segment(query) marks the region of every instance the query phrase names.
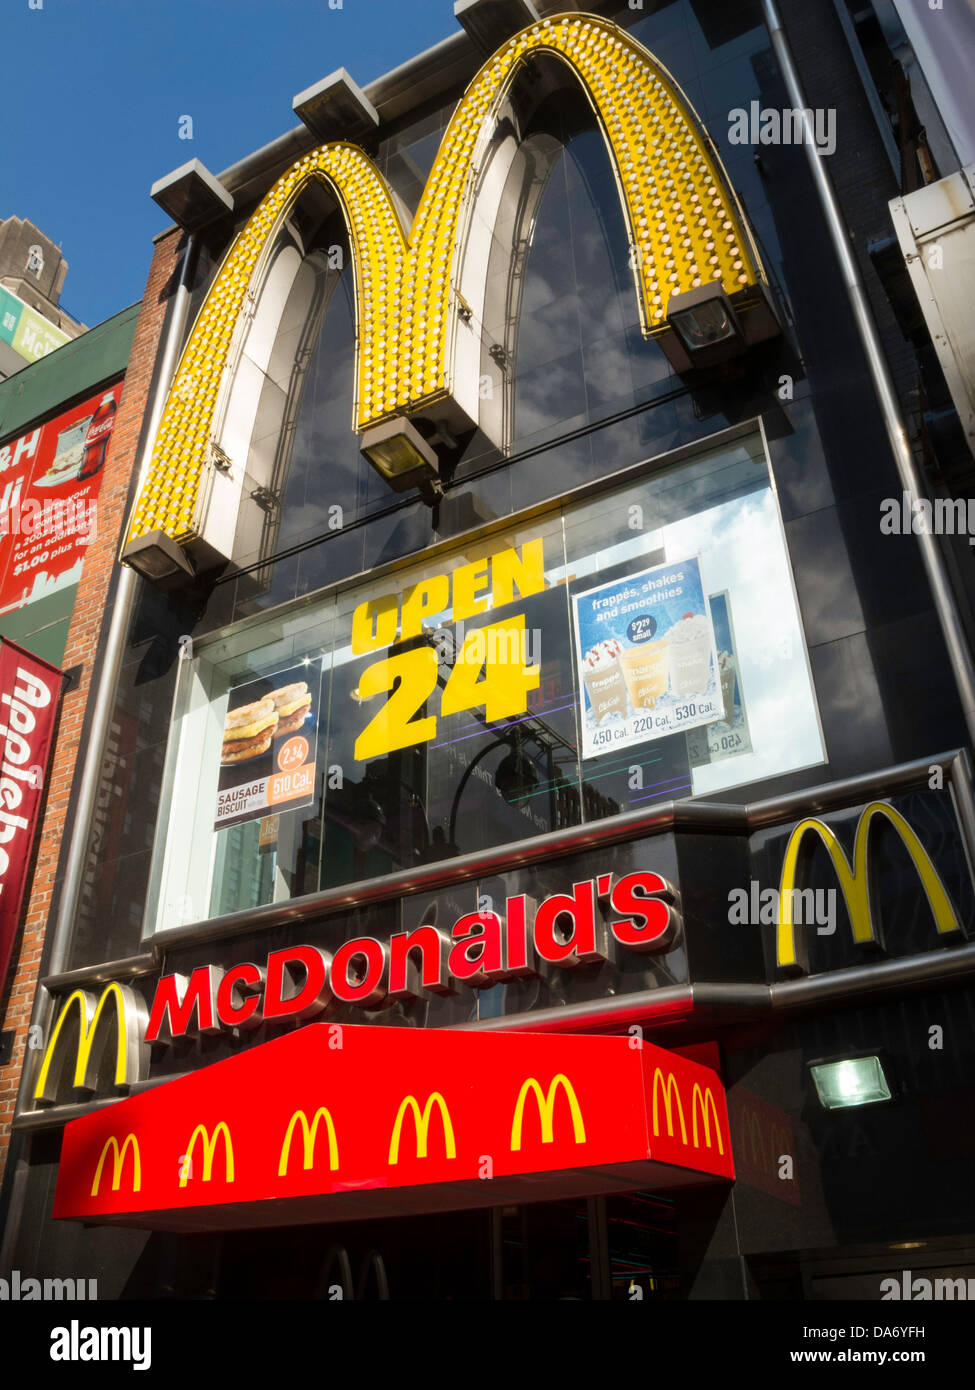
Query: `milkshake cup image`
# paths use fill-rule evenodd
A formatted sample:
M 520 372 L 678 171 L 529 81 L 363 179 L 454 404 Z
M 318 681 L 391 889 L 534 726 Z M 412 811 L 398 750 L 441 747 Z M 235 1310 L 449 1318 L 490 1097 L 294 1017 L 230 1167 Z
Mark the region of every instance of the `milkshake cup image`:
M 36 479 L 33 486 L 56 486 L 77 478 L 82 465 L 84 454 L 83 448 L 85 437 L 93 416 L 89 416 L 60 431 L 57 438 L 56 452 L 44 476 Z
M 697 615 L 689 613 L 672 626 L 667 635 L 671 650 L 670 664 L 672 693 L 679 697 L 702 694 L 707 688 L 709 678 L 712 631 L 710 622 L 703 614 Z
M 625 687 L 619 663 L 621 644 L 613 638 L 598 643 L 587 652 L 582 663 L 585 686 L 591 704 L 593 717 L 597 727 L 612 719 L 624 719 L 627 712 Z
M 723 717 L 725 722 L 732 725 L 734 717 L 734 697 L 736 677 L 736 665 L 734 657 L 726 651 L 722 651 L 717 654 L 724 714 Z
M 630 701 L 634 709 L 652 709 L 660 698 L 667 692 L 670 663 L 669 642 L 663 638 L 659 640 L 643 643 L 622 652 L 620 660 Z

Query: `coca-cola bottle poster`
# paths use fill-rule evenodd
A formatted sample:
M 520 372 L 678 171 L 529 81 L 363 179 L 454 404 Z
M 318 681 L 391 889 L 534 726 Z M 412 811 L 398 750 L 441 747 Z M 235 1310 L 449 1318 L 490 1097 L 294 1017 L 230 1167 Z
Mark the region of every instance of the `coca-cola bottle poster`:
M 102 389 L 41 425 L 36 425 L 0 445 L 0 613 L 7 613 L 79 582 L 86 550 L 97 534 L 99 492 L 106 468 L 111 466 L 111 445 L 123 383 Z

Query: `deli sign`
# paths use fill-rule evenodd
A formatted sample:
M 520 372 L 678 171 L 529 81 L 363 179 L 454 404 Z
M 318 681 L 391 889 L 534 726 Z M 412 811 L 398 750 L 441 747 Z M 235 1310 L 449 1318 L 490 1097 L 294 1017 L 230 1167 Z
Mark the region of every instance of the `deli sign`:
M 37 831 L 45 777 L 50 758 L 62 679 L 61 671 L 4 639 L 0 644 L 0 990 L 5 980 L 17 935 L 33 843 Z
M 570 892 L 551 895 L 539 903 L 523 894 L 506 898 L 502 911 L 482 911 L 460 917 L 449 932 L 429 923 L 391 936 L 388 941 L 365 936 L 345 941 L 334 954 L 315 946 L 297 945 L 271 952 L 263 963 L 245 962 L 225 970 L 215 965 L 200 966 L 188 977 L 177 974 L 163 975 L 157 987 L 145 1035 L 147 1043 L 166 1043 L 178 1037 L 257 1027 L 264 1023 L 332 1016 L 349 1004 L 373 1011 L 401 999 L 457 992 L 459 986 L 484 987 L 558 967 L 569 969 L 610 959 L 616 944 L 635 951 L 666 951 L 680 927 L 675 890 L 667 880 L 652 872 L 634 872 L 621 877 L 605 874 L 573 884 Z

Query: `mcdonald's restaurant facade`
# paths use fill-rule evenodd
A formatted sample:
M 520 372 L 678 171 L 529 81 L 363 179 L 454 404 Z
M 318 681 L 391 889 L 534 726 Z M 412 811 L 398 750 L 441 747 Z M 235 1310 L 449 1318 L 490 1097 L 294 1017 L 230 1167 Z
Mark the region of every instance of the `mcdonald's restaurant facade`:
M 124 773 L 107 757 L 75 783 L 4 1186 L 4 1266 L 37 1278 L 71 1271 L 114 1298 L 873 1299 L 904 1270 L 962 1279 L 975 1267 L 973 808 L 964 689 L 951 633 L 967 621 L 969 555 L 934 564 L 924 537 L 882 533 L 879 510 L 905 478 L 806 149 L 729 140 L 729 111 L 795 107 L 786 56 L 794 52 L 811 105 L 836 100 L 839 196 L 877 189 L 856 216 L 881 222 L 893 178 L 850 52 L 837 47 L 829 75 L 812 60 L 843 36 L 831 8 L 786 4 L 784 32 L 760 8 L 693 1 L 581 10 L 481 0 L 460 7 L 457 35 L 362 90 L 343 69 L 294 99 L 301 126 L 216 178 L 194 162 L 153 191 L 176 225 L 156 243 L 174 273 L 89 716 L 134 725 L 136 751 Z M 898 337 L 881 291 L 869 285 L 882 347 Z M 889 350 L 894 396 L 909 396 L 909 363 Z

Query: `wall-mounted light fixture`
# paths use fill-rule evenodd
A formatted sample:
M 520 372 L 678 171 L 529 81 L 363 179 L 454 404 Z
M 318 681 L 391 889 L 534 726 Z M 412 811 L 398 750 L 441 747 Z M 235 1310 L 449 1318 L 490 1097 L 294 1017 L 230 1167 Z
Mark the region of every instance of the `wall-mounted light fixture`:
M 680 372 L 719 365 L 745 353 L 751 345 L 779 334 L 781 329 L 771 297 L 763 284 L 758 284 L 729 296 L 717 280 L 671 296 L 667 307 L 666 322 L 669 331 L 660 337 L 661 345 L 675 371 Z
M 530 0 L 454 0 L 454 16 L 470 37 L 479 51 L 486 56 L 492 55 L 511 35 L 528 26 L 540 22 L 538 11 Z
M 809 1069 L 819 1101 L 826 1110 L 846 1109 L 887 1102 L 893 1099 L 892 1089 L 880 1057 L 873 1054 L 811 1063 Z
M 196 573 L 184 550 L 162 530 L 156 530 L 127 543 L 121 555 L 122 562 L 138 572 L 149 582 L 159 587 L 169 588 L 183 584 L 194 578 Z
M 437 455 L 413 424 L 408 419 L 396 418 L 364 432 L 360 446 L 362 454 L 376 471 L 393 490 L 400 492 L 418 488 L 423 499 L 431 505 L 442 496 Z
M 691 357 L 720 344 L 730 353 L 744 350 L 744 339 L 728 297 L 720 283 L 703 285 L 672 297 L 667 311 L 667 323 L 678 336 Z
M 355 142 L 372 134 L 379 124 L 379 115 L 362 90 L 343 67 L 293 97 L 292 109 L 320 144 L 340 140 Z
M 187 232 L 197 231 L 234 212 L 234 198 L 198 159 L 193 159 L 153 183 L 150 195 L 160 208 Z

